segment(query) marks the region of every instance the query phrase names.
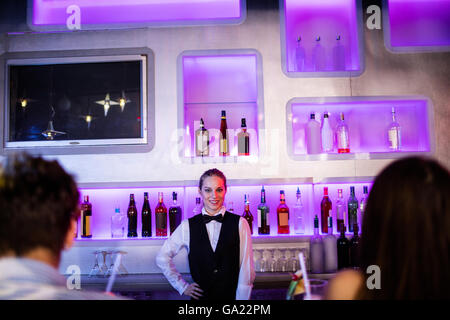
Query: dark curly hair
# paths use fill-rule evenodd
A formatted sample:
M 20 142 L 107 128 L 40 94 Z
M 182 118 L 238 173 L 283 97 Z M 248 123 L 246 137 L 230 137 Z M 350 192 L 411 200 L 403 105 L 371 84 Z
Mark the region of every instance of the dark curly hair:
M 79 192 L 73 177 L 67 173 L 56 160 L 52 161 L 45 160 L 41 157 L 34 157 L 24 153 L 16 155 L 8 156 L 0 176 L 0 255 L 11 252 L 18 256 L 22 256 L 32 250 L 41 247 L 48 249 L 59 259 L 61 251 L 64 247 L 64 241 L 70 226 L 71 220 L 79 217 L 78 203 L 79 199 Z

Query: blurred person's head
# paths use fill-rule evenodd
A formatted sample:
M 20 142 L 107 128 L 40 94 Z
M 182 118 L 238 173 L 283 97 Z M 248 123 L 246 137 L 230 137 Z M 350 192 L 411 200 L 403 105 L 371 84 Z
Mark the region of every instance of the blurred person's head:
M 450 172 L 432 159 L 413 157 L 393 162 L 378 175 L 371 190 L 363 220 L 360 252 L 361 260 L 361 269 L 367 280 L 372 274 L 366 274 L 367 266 L 378 265 L 381 272 L 381 289 L 368 289 L 365 280 L 359 292 L 358 298 L 369 299 L 420 299 L 449 297 L 450 269 Z
M 74 179 L 61 167 L 57 161 L 47 161 L 40 157 L 35 157 L 25 154 L 20 154 L 7 157 L 0 173 L 0 256 L 10 256 L 34 258 L 51 264 L 57 268 L 60 260 L 61 250 L 70 248 L 73 243 L 79 211 L 78 207 L 79 193 Z

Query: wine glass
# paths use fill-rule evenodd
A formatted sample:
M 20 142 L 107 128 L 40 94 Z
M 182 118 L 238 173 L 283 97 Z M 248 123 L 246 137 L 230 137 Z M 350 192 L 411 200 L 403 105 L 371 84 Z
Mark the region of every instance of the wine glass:
M 276 267 L 275 250 L 273 249 L 269 249 L 271 250 L 268 250 L 270 255 L 269 256 L 267 260 L 267 271 L 272 272 L 276 272 Z
M 90 272 L 89 277 L 96 276 L 102 273 L 101 272 L 98 262 L 98 254 L 101 252 L 99 251 L 94 251 L 93 253 L 95 256 L 95 262 L 93 267 Z
M 256 271 L 261 272 L 265 272 L 266 270 L 266 261 L 264 258 L 264 250 L 257 250 L 258 253 L 259 251 L 259 257 L 256 262 L 256 268 L 255 266 Z
M 287 265 L 286 252 L 289 250 L 286 250 L 281 252 L 281 256 L 278 258 L 276 266 L 276 270 L 279 272 L 286 272 L 287 270 Z
M 108 266 L 106 264 L 106 256 L 108 253 L 108 252 L 103 250 L 102 252 L 101 250 L 101 253 L 103 257 L 103 262 L 101 266 L 100 265 L 100 269 L 103 275 L 105 276 L 109 275 L 107 274 L 108 270 Z
M 287 270 L 293 272 L 295 272 L 300 269 L 298 257 L 300 250 L 298 250 L 292 249 L 290 258 L 288 259 Z

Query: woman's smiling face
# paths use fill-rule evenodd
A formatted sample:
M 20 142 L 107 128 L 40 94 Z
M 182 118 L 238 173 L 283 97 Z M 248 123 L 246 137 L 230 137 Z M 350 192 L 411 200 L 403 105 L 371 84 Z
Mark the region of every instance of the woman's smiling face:
M 202 197 L 205 210 L 211 215 L 215 214 L 222 208 L 225 198 L 226 190 L 223 179 L 215 175 L 205 178 L 203 182 L 202 189 L 199 189 L 199 193 Z

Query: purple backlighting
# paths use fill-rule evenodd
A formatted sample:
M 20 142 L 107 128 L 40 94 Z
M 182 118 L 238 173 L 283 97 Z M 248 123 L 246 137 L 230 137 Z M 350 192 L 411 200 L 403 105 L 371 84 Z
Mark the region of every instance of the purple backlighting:
M 65 26 L 67 20 L 73 13 L 74 5 L 76 10 L 79 9 L 81 20 L 81 25 L 98 25 L 137 24 L 194 21 L 205 21 L 216 20 L 221 21 L 229 19 L 238 21 L 242 16 L 242 7 L 241 0 L 123 0 L 33 0 L 32 23 L 33 26 Z
M 349 131 L 350 153 L 385 153 L 390 152 L 388 144 L 387 129 L 392 120 L 391 108 L 395 107 L 397 121 L 401 127 L 401 140 L 402 146 L 400 152 L 431 152 L 427 99 L 407 100 L 382 100 L 364 99 L 353 100 L 349 98 L 344 101 L 340 100 L 323 102 L 316 100 L 297 102 L 292 102 L 292 146 L 294 155 L 306 155 L 305 126 L 311 112 L 316 112 L 316 119 L 321 123 L 324 112 L 328 112 L 331 126 L 334 130 L 339 120 L 339 113 L 343 112 Z
M 314 72 L 323 72 L 362 71 L 360 59 L 359 29 L 357 7 L 357 1 L 351 0 L 318 0 L 314 1 L 298 0 L 284 0 L 284 27 L 285 39 L 282 39 L 285 44 L 284 52 L 287 72 L 297 72 L 301 73 Z M 304 65 L 300 66 L 298 62 L 298 46 L 297 39 L 301 37 L 301 47 L 304 52 Z M 320 37 L 321 54 L 317 48 L 316 37 Z M 340 35 L 340 41 L 335 39 Z
M 185 146 L 184 157 L 190 157 L 195 155 L 195 131 L 200 127 L 200 117 L 204 120 L 205 128 L 209 130 L 210 138 L 210 156 L 215 157 L 219 156 L 219 133 L 221 117 L 221 109 L 226 111 L 228 129 L 230 130 L 230 156 L 237 156 L 237 136 L 241 126 L 241 118 L 246 118 L 247 129 L 250 134 L 250 154 L 254 156 L 259 154 L 258 141 L 258 103 L 257 54 L 238 54 L 226 55 L 188 55 L 182 57 L 182 66 L 184 116 Z
M 421 47 L 450 46 L 450 0 L 388 0 L 389 27 L 390 45 L 394 49 L 397 47 Z

